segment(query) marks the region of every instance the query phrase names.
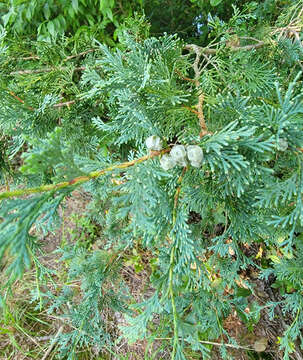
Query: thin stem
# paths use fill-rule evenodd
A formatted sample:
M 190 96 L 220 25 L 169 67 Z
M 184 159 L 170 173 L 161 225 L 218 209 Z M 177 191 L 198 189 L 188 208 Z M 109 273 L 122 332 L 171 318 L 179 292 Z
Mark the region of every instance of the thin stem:
M 174 262 L 175 246 L 172 246 L 170 258 L 169 282 L 169 293 L 171 300 L 172 307 L 173 313 L 174 334 L 173 341 L 173 349 L 171 359 L 173 360 L 175 359 L 176 351 L 178 343 L 178 329 L 177 318 L 178 316 L 176 307 L 175 302 L 173 287 L 173 270 Z
M 184 76 L 183 75 L 179 70 L 175 69 L 175 72 L 179 75 L 181 79 L 194 83 L 195 83 L 195 80 Z
M 190 111 L 191 112 L 192 112 L 197 115 L 199 114 L 198 111 L 195 110 L 188 106 L 183 105 L 182 107 Z
M 58 342 L 59 338 L 59 337 L 63 331 L 63 325 L 62 325 L 57 332 L 55 336 L 48 349 L 45 353 L 44 356 L 40 359 L 42 360 L 46 360 L 49 356 L 56 343 Z
M 201 48 L 195 45 L 188 45 L 184 48 L 191 51 L 192 51 L 197 55 L 193 64 L 193 68 L 195 75 L 194 81 L 196 88 L 197 89 L 199 93 L 198 98 L 197 111 L 197 115 L 199 120 L 199 124 L 201 129 L 200 134 L 200 138 L 201 138 L 207 134 L 208 134 L 207 128 L 203 112 L 203 109 L 204 95 L 199 88 L 200 88 L 200 83 L 201 69 L 199 69 L 199 64 L 201 56 L 202 55 Z
M 159 151 L 152 151 L 149 155 L 127 162 L 110 166 L 104 169 L 92 172 L 85 176 L 81 176 L 65 182 L 61 182 L 56 184 L 43 185 L 36 187 L 24 189 L 19 189 L 11 191 L 0 192 L 0 200 L 14 197 L 18 197 L 22 196 L 36 193 L 40 193 L 52 191 L 56 191 L 60 189 L 67 188 L 71 186 L 77 186 L 96 178 L 103 176 L 103 175 L 116 169 L 124 169 L 158 156 L 170 151 L 170 148 Z
M 37 69 L 29 70 L 19 70 L 11 72 L 10 75 L 27 75 L 34 74 L 45 73 L 55 71 L 63 71 L 67 70 L 78 71 L 83 71 L 87 68 L 84 66 L 80 66 L 82 67 L 69 68 L 71 67 L 49 67 Z
M 203 109 L 204 95 L 201 91 L 200 86 L 200 78 L 202 70 L 199 66 L 201 56 L 203 56 L 210 62 L 207 55 L 215 54 L 221 49 L 204 48 L 194 44 L 188 44 L 184 46 L 184 49 L 195 53 L 196 57 L 193 65 L 193 69 L 195 74 L 195 78 L 193 80 L 197 89 L 199 93 L 198 95 L 197 114 L 199 120 L 199 124 L 201 129 L 200 134 L 200 138 L 208 134 L 209 134 L 205 120 L 204 114 L 203 113 Z M 226 48 L 227 47 L 232 51 L 247 51 L 259 48 L 264 46 L 265 44 L 264 42 L 254 38 L 247 38 L 257 42 L 256 44 L 241 46 L 234 45 L 230 44 L 226 44 Z M 186 78 L 187 81 L 191 79 Z M 208 66 L 206 64 L 204 67 Z
M 71 55 L 69 56 L 64 59 L 63 62 L 65 62 L 71 59 L 85 55 L 92 52 L 96 51 L 98 49 L 89 49 L 89 50 L 78 53 L 79 54 Z
M 33 55 L 31 56 L 24 57 L 20 59 L 21 58 L 14 58 L 17 60 L 25 60 L 23 61 L 30 60 L 38 60 L 41 58 L 35 55 Z
M 255 351 L 254 349 L 246 346 L 235 345 L 223 343 L 219 343 L 210 341 L 206 341 L 200 340 L 199 342 L 203 344 L 207 344 L 215 346 L 223 346 L 232 348 L 237 349 L 241 349 L 251 351 Z M 163 337 L 161 338 L 155 338 L 155 340 L 171 340 L 171 338 L 167 337 Z
M 9 91 L 9 94 L 13 97 L 18 101 L 24 105 L 27 109 L 32 111 L 36 110 L 34 108 L 30 106 L 25 104 L 24 100 L 17 96 L 13 91 Z
M 264 46 L 265 44 L 266 43 L 257 39 L 253 38 L 253 40 L 258 42 L 255 44 L 248 45 L 242 46 L 237 46 L 227 45 L 228 48 L 232 51 L 248 51 L 260 48 Z M 183 48 L 187 50 L 196 52 L 193 48 L 198 49 L 198 50 L 200 54 L 204 53 L 205 54 L 214 54 L 218 53 L 221 49 L 214 49 L 207 47 L 201 47 L 194 44 L 188 44 Z
M 26 104 L 25 101 L 18 96 L 12 91 L 8 91 L 11 96 L 15 98 L 18 102 L 22 103 L 28 110 L 35 111 L 36 109 Z M 67 106 L 68 107 L 76 102 L 76 100 L 72 100 L 68 101 L 55 104 L 51 107 L 55 108 L 58 108 Z
M 54 108 L 58 108 L 66 106 L 68 107 L 76 102 L 76 100 L 70 100 L 70 101 L 59 103 L 53 105 Z
M 173 283 L 173 271 L 175 259 L 175 253 L 176 247 L 177 246 L 173 245 L 171 251 L 170 257 L 169 282 L 169 293 L 171 300 L 172 307 L 173 313 L 174 337 L 173 338 L 173 349 L 171 357 L 172 360 L 176 359 L 175 358 L 176 352 L 179 339 L 178 334 L 178 315 L 176 307 L 174 294 Z M 177 182 L 179 185 L 176 191 L 174 199 L 173 217 L 172 222 L 172 228 L 173 228 L 176 222 L 176 218 L 177 212 L 178 201 L 181 189 L 181 183 L 187 168 L 185 167 L 182 172 L 182 173 Z

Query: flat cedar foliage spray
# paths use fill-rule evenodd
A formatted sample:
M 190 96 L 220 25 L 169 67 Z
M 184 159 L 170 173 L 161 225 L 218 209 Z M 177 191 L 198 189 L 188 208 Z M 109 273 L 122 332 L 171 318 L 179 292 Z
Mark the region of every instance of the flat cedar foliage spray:
M 57 356 L 61 359 L 78 359 L 77 349 L 92 345 L 97 353 L 111 348 L 115 340 L 108 330 L 104 310 L 123 314 L 125 321 L 120 335 L 132 342 L 144 339 L 157 344 L 160 356 L 164 348 L 170 359 L 209 359 L 216 348 L 222 359 L 233 359 L 232 350 L 242 347 L 225 327 L 226 318 L 235 313 L 251 332 L 262 316 L 281 317 L 281 332 L 271 345 L 274 350 L 272 359 L 302 359 L 303 295 L 303 202 L 303 140 L 302 45 L 303 1 L 281 1 L 248 2 L 242 7 L 231 6 L 228 1 L 209 1 L 207 6 L 194 1 L 187 8 L 196 14 L 190 19 L 197 29 L 191 34 L 183 32 L 174 24 L 167 34 L 155 31 L 160 3 L 155 1 L 156 11 L 151 15 L 152 35 L 146 18 L 140 15 L 128 17 L 129 9 L 125 3 L 115 12 L 116 1 L 101 9 L 103 16 L 102 29 L 98 28 L 95 16 L 74 24 L 72 14 L 94 8 L 98 2 L 72 1 L 73 10 L 59 9 L 49 0 L 49 19 L 46 23 L 32 7 L 25 16 L 39 26 L 37 38 L 23 38 L 11 8 L 2 18 L 0 60 L 1 81 L 0 122 L 0 161 L 3 190 L 0 194 L 0 255 L 5 263 L 9 287 L 34 264 L 40 285 L 33 292 L 33 300 L 52 313 L 64 313 L 68 328 L 59 335 Z M 48 286 L 54 274 L 39 261 L 41 235 L 53 230 L 59 223 L 58 210 L 76 189 L 83 192 L 89 200 L 89 215 L 99 227 L 102 247 L 94 250 L 79 243 L 68 244 L 57 250 L 68 269 L 66 284 Z M 121 276 L 121 268 L 137 248 L 146 254 L 144 265 L 149 273 L 148 290 L 141 303 L 134 303 Z M 266 283 L 269 289 L 280 288 L 279 296 L 263 302 L 258 295 L 259 282 Z M 262 351 L 266 348 L 262 340 L 243 350 Z M 66 12 L 67 20 L 51 20 L 59 11 Z M 74 280 L 81 283 L 80 295 L 70 285 Z M 175 1 L 181 12 L 182 2 Z M 26 34 L 35 32 L 27 26 Z M 114 30 L 114 42 L 109 35 Z

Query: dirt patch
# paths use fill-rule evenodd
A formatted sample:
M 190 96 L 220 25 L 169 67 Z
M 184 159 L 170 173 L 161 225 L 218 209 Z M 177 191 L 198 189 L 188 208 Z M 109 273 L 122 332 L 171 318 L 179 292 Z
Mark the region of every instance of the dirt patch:
M 47 235 L 41 238 L 42 248 L 44 254 L 41 258 L 42 263 L 47 266 L 53 269 L 57 269 L 57 261 L 60 255 L 52 253 L 59 248 L 63 241 L 71 242 L 71 232 L 76 229 L 75 221 L 73 219 L 72 215 L 74 214 L 81 215 L 85 214 L 87 204 L 89 203 L 88 197 L 84 194 L 77 190 L 72 193 L 71 196 L 67 197 L 62 204 L 59 209 L 59 215 L 62 222 L 60 227 L 53 232 L 48 233 Z

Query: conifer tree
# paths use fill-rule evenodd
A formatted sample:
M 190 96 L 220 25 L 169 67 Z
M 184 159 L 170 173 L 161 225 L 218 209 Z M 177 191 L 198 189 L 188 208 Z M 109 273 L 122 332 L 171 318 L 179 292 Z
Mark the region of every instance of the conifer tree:
M 246 324 L 256 322 L 264 308 L 273 318 L 278 306 L 288 321 L 278 340 L 283 360 L 301 358 L 303 317 L 302 310 L 302 239 L 303 143 L 302 44 L 302 9 L 293 1 L 266 27 L 255 16 L 265 11 L 261 5 L 251 4 L 242 10 L 233 6 L 233 14 L 225 20 L 209 15 L 207 22 L 209 30 L 207 44 L 187 43 L 174 34 L 151 36 L 145 19 L 139 16 L 128 20 L 119 32 L 119 46 L 112 48 L 93 39 L 91 34 L 84 40 L 64 38 L 53 43 L 37 42 L 25 45 L 37 56 L 38 68 L 21 59 L 10 65 L 9 60 L 15 57 L 15 45 L 2 28 L 1 53 L 2 92 L 0 126 L 2 132 L 0 164 L 9 189 L 0 193 L 0 256 L 10 259 L 8 274 L 11 285 L 35 262 L 41 274 L 48 272 L 39 262 L 39 233 L 51 231 L 59 223 L 58 210 L 65 198 L 72 196 L 75 189 L 80 189 L 90 197 L 90 216 L 100 225 L 105 249 L 92 251 L 76 245 L 62 248 L 62 261 L 69 260 L 68 280 L 81 280 L 81 302 L 74 300 L 76 296 L 67 284 L 58 295 L 50 291 L 34 293 L 51 312 L 70 304 L 65 310 L 72 330 L 60 337 L 60 358 L 74 359 L 76 347 L 93 344 L 100 350 L 112 345 L 101 311 L 106 308 L 122 312 L 128 325 L 121 330 L 130 343 L 140 339 L 161 340 L 169 350 L 171 359 L 188 359 L 192 350 L 204 359 L 211 358 L 211 345 L 219 345 L 222 358 L 230 359 L 229 348 L 239 346 L 224 327 L 224 320 L 235 310 Z M 143 302 L 129 305 L 126 286 L 118 276 L 121 265 L 129 250 L 139 246 L 149 253 L 150 282 L 153 292 Z M 275 286 L 290 286 L 282 294 L 282 300 L 262 304 L 248 301 L 248 296 L 256 296 L 255 283 L 242 275 L 253 269 L 264 282 L 273 277 Z M 72 45 L 83 52 L 66 56 Z M 262 252 L 272 255 L 262 257 Z

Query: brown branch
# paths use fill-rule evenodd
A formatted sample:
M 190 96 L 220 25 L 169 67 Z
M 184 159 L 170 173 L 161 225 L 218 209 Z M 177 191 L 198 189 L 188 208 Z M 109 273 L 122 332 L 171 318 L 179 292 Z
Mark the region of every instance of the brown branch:
M 10 75 L 19 75 L 36 74 L 41 73 L 50 72 L 56 69 L 53 67 L 51 68 L 38 69 L 30 70 L 19 70 L 11 72 Z
M 53 105 L 54 108 L 58 108 L 66 106 L 68 107 L 76 102 L 76 100 L 71 100 L 69 101 L 60 103 Z
M 22 99 L 13 92 L 11 91 L 9 91 L 9 94 L 15 98 L 18 101 L 24 105 L 25 105 L 26 108 L 32 111 L 35 111 L 36 109 L 30 106 L 25 104 L 24 100 Z M 54 108 L 58 108 L 67 106 L 68 107 L 76 102 L 76 100 L 70 100 L 70 101 L 58 103 L 53 105 Z
M 67 57 L 62 61 L 65 62 L 71 59 L 85 55 L 92 52 L 96 51 L 98 49 L 90 49 L 74 55 L 71 55 Z M 30 55 L 32 56 L 20 57 L 13 58 L 13 60 L 25 60 L 23 61 L 30 60 L 40 60 L 40 57 L 36 55 Z
M 179 70 L 175 69 L 175 72 L 179 75 L 181 79 L 191 82 L 195 83 L 195 80 L 184 76 L 183 75 Z
M 197 89 L 199 92 L 200 85 L 200 81 L 199 79 L 201 75 L 202 69 L 199 69 L 199 64 L 201 56 L 205 57 L 207 61 L 206 65 L 212 61 L 206 55 L 216 54 L 220 49 L 214 49 L 207 47 L 201 47 L 197 45 L 193 44 L 188 44 L 184 46 L 184 49 L 195 53 L 196 57 L 193 66 L 194 71 L 195 75 L 194 82 Z M 200 90 L 198 97 L 197 111 L 197 115 L 199 119 L 199 124 L 201 129 L 200 134 L 200 138 L 208 134 L 209 134 L 205 120 L 204 114 L 203 113 L 203 109 L 204 95 Z M 258 42 L 255 44 L 243 46 L 236 46 L 231 44 L 226 44 L 226 47 L 233 51 L 247 51 L 259 48 L 265 45 L 264 42 L 254 38 L 248 38 Z
M 207 134 L 208 134 L 208 132 L 204 116 L 203 111 L 204 93 L 203 95 L 202 91 L 198 97 L 198 102 L 197 106 L 199 122 L 201 129 L 200 134 L 200 138 L 201 138 Z
M 183 105 L 182 107 L 192 112 L 197 115 L 199 114 L 198 111 L 195 110 L 188 106 Z
M 113 165 L 101 170 L 96 171 L 92 172 L 85 176 L 80 176 L 69 181 L 62 182 L 55 184 L 49 184 L 36 187 L 32 188 L 19 189 L 11 191 L 0 192 L 0 200 L 27 195 L 52 191 L 56 191 L 60 189 L 67 188 L 71 186 L 77 185 L 77 186 L 89 181 L 100 177 L 116 169 L 124 169 L 135 165 L 135 164 L 143 162 L 150 159 L 161 155 L 170 151 L 172 149 L 169 147 L 160 151 L 153 151 L 149 154 L 140 158 L 127 162 Z
M 85 55 L 92 52 L 96 51 L 98 49 L 89 49 L 89 50 L 73 55 L 71 55 L 67 57 L 62 61 L 65 62 L 71 59 Z
M 200 83 L 199 79 L 201 75 L 201 71 L 199 68 L 199 64 L 202 53 L 201 52 L 200 47 L 196 46 L 198 45 L 187 45 L 186 48 L 191 51 L 193 51 L 196 55 L 195 62 L 194 60 L 193 67 L 195 75 L 195 80 L 194 78 L 195 85 L 199 92 Z M 204 95 L 201 91 L 199 95 L 198 94 L 197 115 L 199 120 L 199 124 L 201 129 L 200 134 L 200 138 L 201 138 L 207 134 L 208 134 L 207 128 L 203 112 Z
M 211 64 L 215 67 L 217 66 L 213 64 L 215 63 L 211 60 L 213 59 L 207 55 L 203 53 L 202 52 L 202 56 L 205 58 L 206 62 L 203 66 L 203 67 L 204 68 L 200 67 L 200 71 L 202 71 L 202 69 L 204 69 L 209 65 L 207 64 Z M 217 67 L 216 69 L 218 70 Z
M 260 48 L 264 46 L 265 44 L 265 42 L 261 41 L 260 40 L 257 44 L 253 44 L 244 46 L 233 46 L 231 47 L 231 51 L 249 51 L 251 50 Z
M 13 97 L 18 101 L 24 105 L 25 105 L 26 108 L 32 111 L 36 110 L 30 106 L 26 105 L 24 101 L 13 92 L 11 91 L 9 91 L 9 94 Z
M 262 48 L 265 44 L 265 42 L 253 38 L 249 38 L 257 42 L 257 44 L 254 44 L 242 46 L 237 46 L 227 45 L 226 47 L 230 49 L 232 51 L 249 51 L 255 49 Z M 197 45 L 193 44 L 186 44 L 184 48 L 185 50 L 194 51 L 195 53 L 199 52 L 200 54 L 204 53 L 205 54 L 216 54 L 221 50 L 219 49 L 214 49 L 207 47 L 201 47 Z
M 50 345 L 48 349 L 45 353 L 41 359 L 41 360 L 45 360 L 48 359 L 51 352 L 58 341 L 59 339 L 59 337 L 63 331 L 63 326 L 61 326 L 55 336 Z
M 14 58 L 17 60 L 25 60 L 23 61 L 30 60 L 38 60 L 41 58 L 35 55 L 32 56 L 30 56 L 19 58 Z
M 257 42 L 258 44 L 261 40 L 258 39 L 253 37 L 247 36 L 243 36 L 239 37 L 240 41 L 242 39 L 247 40 L 251 40 Z
M 10 75 L 23 75 L 34 74 L 45 73 L 55 71 L 63 71 L 71 69 L 69 67 L 48 67 L 46 68 L 37 69 L 29 70 L 19 70 L 11 72 Z M 77 67 L 72 69 L 74 71 L 82 71 L 86 69 L 85 65 L 80 67 Z
M 203 344 L 208 344 L 216 346 L 223 346 L 232 348 L 237 349 L 242 349 L 252 351 L 255 349 L 248 346 L 235 345 L 226 343 L 222 343 L 207 341 L 200 340 L 199 342 Z M 161 337 L 157 338 L 154 339 L 158 340 L 170 340 L 173 338 L 167 337 Z
M 22 60 L 26 61 L 27 60 L 39 60 L 40 58 L 39 56 L 35 55 L 29 55 L 31 56 L 19 57 L 13 57 L 10 59 L 15 60 L 20 60 L 18 61 Z
M 188 44 L 184 46 L 184 49 L 190 51 L 195 51 L 193 52 L 199 51 L 199 53 L 211 54 L 215 54 L 219 51 L 216 49 L 214 49 L 206 47 L 201 47 L 197 45 L 193 44 Z

